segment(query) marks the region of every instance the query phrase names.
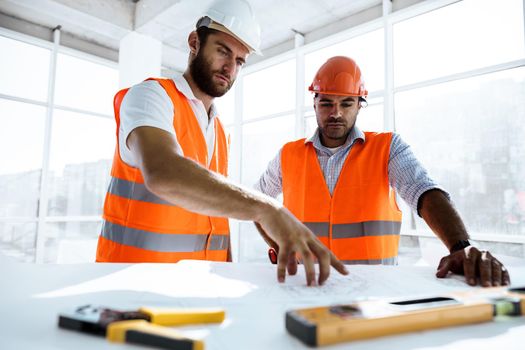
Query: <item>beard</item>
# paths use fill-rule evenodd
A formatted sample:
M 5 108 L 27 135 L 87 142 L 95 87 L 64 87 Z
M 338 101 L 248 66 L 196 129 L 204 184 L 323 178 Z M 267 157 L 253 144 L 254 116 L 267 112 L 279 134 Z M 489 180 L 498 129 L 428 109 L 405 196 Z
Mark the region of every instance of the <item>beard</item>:
M 231 87 L 234 81 L 229 74 L 222 70 L 213 71 L 211 67 L 211 63 L 204 58 L 203 50 L 200 49 L 194 60 L 189 65 L 191 75 L 198 88 L 206 94 L 214 98 L 223 96 Z M 218 73 L 230 79 L 229 83 L 225 86 L 215 83 L 213 79 L 213 75 Z
M 328 139 L 337 140 L 346 139 L 353 125 L 349 127 L 346 122 L 340 118 L 331 118 L 323 125 L 319 124 L 319 130 L 322 136 Z M 335 123 L 341 124 L 336 127 L 332 124 Z

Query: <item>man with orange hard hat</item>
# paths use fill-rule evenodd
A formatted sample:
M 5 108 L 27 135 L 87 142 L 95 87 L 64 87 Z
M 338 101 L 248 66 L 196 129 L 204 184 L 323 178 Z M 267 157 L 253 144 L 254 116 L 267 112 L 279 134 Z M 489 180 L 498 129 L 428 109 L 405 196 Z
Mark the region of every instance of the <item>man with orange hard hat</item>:
M 402 214 L 396 203 L 394 189 L 420 215 L 451 252 L 441 260 L 436 275 L 443 278 L 450 272 L 464 274 L 468 284 L 476 286 L 478 276 L 482 286 L 496 286 L 510 284 L 508 270 L 487 251 L 481 251 L 470 245 L 466 229 L 458 213 L 450 202 L 449 195 L 433 181 L 398 134 L 390 132 L 362 132 L 355 124 L 358 113 L 367 96 L 360 69 L 353 59 L 342 56 L 329 58 L 320 68 L 308 90 L 314 93 L 313 101 L 318 127 L 311 138 L 286 143 L 271 162 L 256 186 L 262 192 L 274 197 L 283 192 L 284 205 L 300 220 L 315 233 L 318 239 L 346 264 L 397 264 L 399 239 Z M 262 228 L 258 227 L 266 241 L 274 248 L 278 248 Z M 289 269 L 291 274 L 295 272 L 296 267 L 291 265 Z
M 253 221 L 260 225 L 279 247 L 281 254 L 277 272 L 279 281 L 284 281 L 290 251 L 297 251 L 304 255 L 307 285 L 316 284 L 315 260 L 319 260 L 319 285 L 329 277 L 331 265 L 342 274 L 347 273 L 343 264 L 317 240 L 314 234 L 279 203 L 270 197 L 229 182 L 226 178 L 228 159 L 228 140 L 213 103 L 214 98 L 222 96 L 230 89 L 249 54 L 259 50 L 260 30 L 249 4 L 244 0 L 216 0 L 188 37 L 190 52 L 187 70 L 169 79 L 149 79 L 128 89 L 120 91 L 115 97 L 115 116 L 117 124 L 117 147 L 113 162 L 110 185 L 105 199 L 102 230 L 99 238 L 96 258 L 98 262 L 176 262 L 182 259 L 196 259 L 231 262 L 228 217 Z

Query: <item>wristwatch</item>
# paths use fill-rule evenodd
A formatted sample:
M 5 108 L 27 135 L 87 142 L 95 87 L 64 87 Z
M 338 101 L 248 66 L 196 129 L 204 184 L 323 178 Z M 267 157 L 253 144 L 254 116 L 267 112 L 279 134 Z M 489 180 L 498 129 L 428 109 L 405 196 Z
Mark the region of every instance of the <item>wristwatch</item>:
M 469 241 L 467 240 L 460 240 L 454 244 L 450 249 L 450 252 L 451 254 L 455 252 L 463 249 L 471 245 Z

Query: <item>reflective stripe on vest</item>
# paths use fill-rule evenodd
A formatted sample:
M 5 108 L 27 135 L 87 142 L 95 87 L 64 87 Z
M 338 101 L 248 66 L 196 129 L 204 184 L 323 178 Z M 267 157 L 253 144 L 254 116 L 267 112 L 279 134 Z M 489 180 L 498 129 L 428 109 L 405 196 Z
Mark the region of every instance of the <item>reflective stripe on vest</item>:
M 165 234 L 130 228 L 106 221 L 103 223 L 101 236 L 114 242 L 121 244 L 138 248 L 161 252 L 177 252 L 200 251 L 205 250 L 207 242 L 209 236 L 204 234 Z M 212 235 L 208 250 L 223 250 L 228 248 L 229 242 L 229 236 L 225 235 Z
M 389 221 L 367 221 L 369 222 L 364 222 L 348 224 L 332 224 L 332 239 L 345 238 L 352 238 L 370 236 L 379 236 L 390 235 L 394 233 L 399 233 L 401 226 L 401 222 Z
M 378 259 L 358 260 L 342 260 L 340 261 L 344 264 L 357 265 L 381 265 L 379 264 L 386 265 L 397 265 L 398 263 L 398 258 L 396 257 L 391 257 L 393 258 Z
M 164 200 L 147 189 L 140 169 L 129 166 L 120 158 L 117 133 L 117 145 L 114 156 L 110 183 L 104 205 L 104 226 L 98 241 L 97 252 L 97 261 L 110 262 L 176 262 L 182 259 L 205 259 L 217 261 L 226 261 L 229 247 L 229 230 L 227 218 L 212 217 L 191 212 Z M 187 99 L 176 87 L 172 79 L 155 79 L 163 87 L 173 104 L 173 127 L 184 156 L 196 162 L 211 171 L 227 176 L 228 141 L 223 126 L 218 118 L 214 119 L 215 142 L 213 150 L 213 154 L 209 155 L 206 141 L 196 117 Z M 128 89 L 117 92 L 114 101 L 115 117 L 118 131 L 120 126 L 120 106 Z
M 109 185 L 108 192 L 114 195 L 130 199 L 142 201 L 151 203 L 167 205 L 174 205 L 157 196 L 148 190 L 143 183 L 138 183 L 117 178 L 112 177 Z
M 329 232 L 330 226 L 328 222 L 303 222 L 305 226 L 307 226 L 312 232 L 316 234 L 317 237 L 327 237 L 329 236 Z
M 370 236 L 378 236 L 389 235 L 400 232 L 401 224 L 400 222 L 392 221 L 370 221 L 365 222 L 346 224 L 332 224 L 332 239 L 345 238 L 352 238 Z M 328 222 L 320 223 L 304 222 L 305 226 L 306 226 L 319 237 L 328 237 L 330 225 Z
M 328 190 L 315 150 L 311 142 L 305 143 L 305 139 L 288 143 L 282 148 L 281 155 L 282 183 L 285 206 L 314 233 L 323 244 L 332 250 L 339 259 L 347 263 L 372 264 L 395 264 L 397 260 L 399 236 L 401 224 L 401 214 L 395 201 L 395 194 L 389 185 L 388 174 L 388 164 L 392 133 L 372 133 L 366 132 L 365 141 L 359 140 L 354 143 L 343 166 L 335 188 L 332 195 Z

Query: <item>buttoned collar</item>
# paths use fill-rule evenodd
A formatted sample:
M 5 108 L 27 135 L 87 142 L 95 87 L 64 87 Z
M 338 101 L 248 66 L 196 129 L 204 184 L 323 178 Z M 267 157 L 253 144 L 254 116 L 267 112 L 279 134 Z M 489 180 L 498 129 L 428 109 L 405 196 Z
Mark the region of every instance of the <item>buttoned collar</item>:
M 362 140 L 363 144 L 365 141 L 365 136 L 364 132 L 360 130 L 355 124 L 350 131 L 345 142 L 340 149 L 346 149 L 353 145 L 357 140 Z M 315 148 L 326 153 L 330 153 L 324 145 L 322 145 L 319 134 L 319 128 L 317 128 L 313 135 L 308 139 L 305 140 L 305 144 L 308 143 L 312 143 Z

